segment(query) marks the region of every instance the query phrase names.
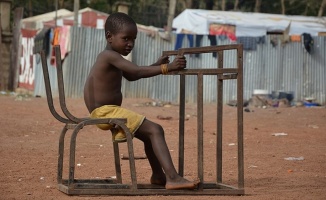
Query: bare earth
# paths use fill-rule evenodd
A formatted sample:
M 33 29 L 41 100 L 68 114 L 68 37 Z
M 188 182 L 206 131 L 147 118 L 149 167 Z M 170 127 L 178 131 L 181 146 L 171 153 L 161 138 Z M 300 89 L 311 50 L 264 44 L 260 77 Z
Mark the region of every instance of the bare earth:
M 58 140 L 62 125 L 50 114 L 45 98 L 21 97 L 2 95 L 0 99 L 0 122 L 1 126 L 0 135 L 0 153 L 1 157 L 0 168 L 0 199 L 58 199 L 62 200 L 89 199 L 115 199 L 119 200 L 135 199 L 139 200 L 146 199 L 192 200 L 221 199 L 262 200 L 275 199 L 304 199 L 321 200 L 326 198 L 326 107 L 314 107 L 310 108 L 300 107 L 278 108 L 250 108 L 251 112 L 244 112 L 245 182 L 245 196 L 147 196 L 68 196 L 56 189 L 56 179 Z M 112 154 L 111 133 L 99 130 L 95 126 L 84 128 L 78 137 L 76 159 L 77 165 L 76 178 L 103 178 L 115 175 Z M 145 115 L 149 119 L 161 124 L 165 128 L 166 139 L 176 166 L 178 158 L 178 105 L 158 106 L 152 106 L 153 99 L 124 99 L 124 106 Z M 223 182 L 230 185 L 237 186 L 236 121 L 236 107 L 225 106 L 223 112 Z M 207 104 L 204 109 L 204 135 L 205 155 L 204 160 L 205 180 L 214 181 L 215 173 L 216 123 L 216 104 Z M 187 104 L 186 138 L 185 145 L 185 177 L 189 179 L 197 179 L 197 138 L 196 133 L 197 127 L 196 104 Z M 136 164 L 138 181 L 142 183 L 149 183 L 151 173 L 149 165 L 146 159 L 137 159 Z M 80 117 L 84 117 L 88 115 L 82 99 L 68 99 L 67 104 L 71 112 Z M 130 181 L 128 170 L 128 160 L 121 160 L 124 182 Z M 135 156 L 144 156 L 143 146 L 138 140 L 134 139 Z M 121 144 L 121 154 L 127 154 L 125 144 Z M 291 157 L 298 160 L 285 160 Z M 281 132 L 280 136 L 272 135 Z M 63 177 L 67 177 L 66 169 Z M 65 168 L 67 163 L 65 159 Z

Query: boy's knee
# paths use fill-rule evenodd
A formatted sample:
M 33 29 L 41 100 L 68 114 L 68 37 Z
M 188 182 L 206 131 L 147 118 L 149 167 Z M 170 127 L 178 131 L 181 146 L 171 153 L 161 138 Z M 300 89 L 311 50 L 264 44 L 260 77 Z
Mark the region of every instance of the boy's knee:
M 162 126 L 158 124 L 155 124 L 155 126 L 153 126 L 153 133 L 162 134 L 164 134 L 164 130 Z

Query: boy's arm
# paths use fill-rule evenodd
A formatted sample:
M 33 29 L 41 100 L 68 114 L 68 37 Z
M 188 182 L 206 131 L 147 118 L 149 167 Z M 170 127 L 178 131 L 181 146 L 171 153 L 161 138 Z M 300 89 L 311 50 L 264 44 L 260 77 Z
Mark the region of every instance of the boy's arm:
M 165 55 L 160 57 L 159 58 L 155 63 L 151 64 L 150 67 L 154 67 L 153 66 L 157 68 L 158 65 L 160 70 L 159 70 L 158 74 L 155 74 L 154 76 L 162 73 L 161 63 L 162 64 L 167 64 L 171 61 L 169 61 L 169 57 Z M 123 72 L 123 76 L 128 80 L 130 81 L 134 81 L 139 79 L 142 78 L 147 78 L 145 77 L 140 77 L 140 78 L 136 76 L 133 75 L 135 74 L 130 74 L 126 72 Z M 143 66 L 141 67 L 146 67 L 146 69 L 147 71 L 149 66 Z M 139 67 L 141 66 L 136 66 Z M 149 77 L 151 77 L 150 75 Z
M 174 59 L 172 63 L 169 63 L 169 57 L 167 56 L 161 56 L 156 63 L 153 64 L 149 66 L 140 66 L 136 67 L 141 70 L 140 71 L 141 73 L 134 75 L 136 74 L 131 74 L 125 71 L 124 70 L 123 75 L 127 80 L 132 81 L 134 81 L 139 79 L 142 78 L 146 78 L 154 76 L 161 74 L 163 74 L 162 64 L 168 64 L 165 66 L 167 71 L 163 71 L 166 73 L 172 71 L 178 71 L 183 69 L 186 68 L 186 60 L 184 56 L 178 56 Z M 153 75 L 150 71 L 155 70 L 155 72 Z
M 142 78 L 146 78 L 162 74 L 161 66 L 160 65 L 148 66 L 138 66 L 131 62 L 125 59 L 119 54 L 117 52 L 111 51 L 107 53 L 106 57 L 108 64 L 115 66 L 115 67 L 120 69 L 123 73 L 123 75 L 126 79 L 130 81 L 134 81 Z M 186 66 L 186 62 L 185 57 L 181 56 L 177 57 L 176 57 L 172 63 L 168 64 L 168 67 L 169 71 L 181 70 L 185 68 Z M 161 57 L 162 59 L 160 60 L 165 60 L 165 62 L 167 61 L 166 57 Z

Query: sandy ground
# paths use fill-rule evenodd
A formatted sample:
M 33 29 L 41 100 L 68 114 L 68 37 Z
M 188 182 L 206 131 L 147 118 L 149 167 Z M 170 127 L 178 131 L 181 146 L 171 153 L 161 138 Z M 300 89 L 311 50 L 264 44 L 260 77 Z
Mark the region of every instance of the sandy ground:
M 135 199 L 176 199 L 180 200 L 221 199 L 262 200 L 275 199 L 326 199 L 326 107 L 314 107 L 310 108 L 302 107 L 274 108 L 250 108 L 250 112 L 244 112 L 245 196 L 239 196 L 123 196 L 68 196 L 57 189 L 56 179 L 58 140 L 62 125 L 50 114 L 45 98 L 24 97 L 3 95 L 0 98 L 0 153 L 1 157 L 0 168 L 0 199 L 63 199 L 116 199 L 120 200 Z M 111 135 L 92 126 L 83 129 L 78 137 L 76 159 L 76 178 L 82 178 L 109 177 L 114 175 Z M 173 159 L 177 167 L 178 153 L 178 105 L 158 106 L 153 106 L 153 100 L 147 99 L 124 99 L 124 106 L 145 115 L 151 120 L 161 124 L 164 128 L 167 142 Z M 236 107 L 224 106 L 223 112 L 223 183 L 237 186 Z M 214 180 L 215 174 L 216 120 L 216 104 L 207 104 L 204 108 L 204 160 L 205 180 Z M 197 173 L 196 140 L 197 121 L 196 105 L 187 103 L 186 114 L 187 114 L 185 148 L 185 177 L 195 179 Z M 138 159 L 136 163 L 138 182 L 148 183 L 151 173 L 147 159 Z M 84 117 L 88 115 L 82 99 L 68 99 L 67 104 L 72 113 L 80 117 Z M 144 156 L 143 144 L 134 138 L 135 156 Z M 129 182 L 128 171 L 128 160 L 121 160 L 124 181 Z M 125 144 L 121 144 L 121 154 L 127 153 Z M 63 175 L 67 178 L 67 169 Z M 291 158 L 295 160 L 286 160 Z

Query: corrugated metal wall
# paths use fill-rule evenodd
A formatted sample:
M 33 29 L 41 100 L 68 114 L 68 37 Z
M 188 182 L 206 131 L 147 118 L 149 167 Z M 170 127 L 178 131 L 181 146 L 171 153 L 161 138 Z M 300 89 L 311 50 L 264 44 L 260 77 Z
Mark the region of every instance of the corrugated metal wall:
M 257 45 L 257 50 L 244 50 L 244 98 L 249 99 L 252 95 L 254 89 L 265 89 L 271 91 L 280 91 L 293 92 L 294 96 L 294 100 L 300 101 L 307 97 L 314 97 L 320 104 L 325 104 L 326 100 L 326 42 L 325 37 L 314 37 L 314 46 L 312 54 L 306 52 L 301 42 L 289 42 L 283 45 L 281 36 L 273 35 L 269 35 L 265 37 L 265 42 Z M 103 30 L 88 28 L 72 28 L 71 37 L 71 51 L 63 63 L 66 94 L 69 97 L 83 97 L 83 88 L 87 75 L 99 52 L 104 48 L 106 43 Z M 179 102 L 179 76 L 171 75 L 167 76 L 158 76 L 144 79 L 132 82 L 124 81 L 122 90 L 125 97 L 144 98 L 151 98 L 164 101 Z M 139 32 L 135 47 L 132 53 L 132 61 L 139 65 L 148 65 L 154 63 L 164 50 L 173 50 L 175 45 L 175 37 L 173 36 L 170 42 L 162 39 L 158 34 L 153 37 L 142 32 Z M 217 67 L 217 59 L 210 54 L 201 54 L 200 57 L 191 56 L 187 55 L 188 68 L 213 68 Z M 216 102 L 216 76 L 204 76 L 204 102 Z M 197 85 L 195 77 L 189 76 L 186 80 L 186 102 L 196 102 L 196 97 Z M 228 80 L 224 82 L 224 103 L 236 99 L 236 80 Z M 44 86 L 42 79 L 42 73 L 38 73 L 42 66 L 36 66 L 37 70 L 35 80 L 35 95 L 45 96 Z M 236 67 L 236 51 L 231 50 L 224 53 L 224 63 L 225 67 Z M 210 40 L 206 37 L 202 38 L 202 46 L 210 46 Z M 229 40 L 217 39 L 218 45 L 231 44 Z M 183 47 L 190 47 L 186 36 L 183 42 Z M 55 78 L 55 70 L 50 70 L 50 77 Z M 270 41 L 277 38 L 277 45 L 273 46 Z M 53 85 L 53 89 L 56 95 L 57 87 Z

